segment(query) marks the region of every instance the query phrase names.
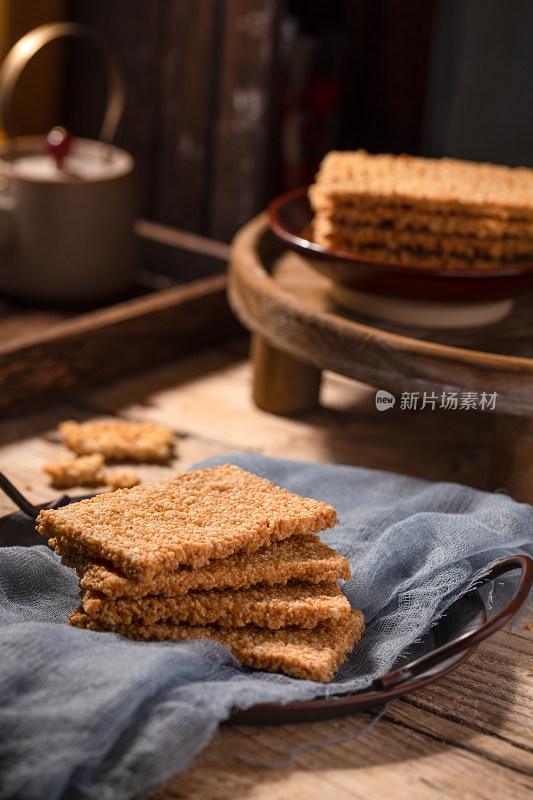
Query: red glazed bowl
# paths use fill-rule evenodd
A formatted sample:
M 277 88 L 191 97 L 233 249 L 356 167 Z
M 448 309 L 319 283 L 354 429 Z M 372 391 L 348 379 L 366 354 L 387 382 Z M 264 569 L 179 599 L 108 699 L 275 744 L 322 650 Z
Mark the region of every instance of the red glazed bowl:
M 511 265 L 489 270 L 457 270 L 387 262 L 325 248 L 315 243 L 310 236 L 310 225 L 313 215 L 307 196 L 308 186 L 303 186 L 280 195 L 269 204 L 268 212 L 271 229 L 282 241 L 306 257 L 311 266 L 340 285 L 363 292 L 411 299 L 458 303 L 463 302 L 471 303 L 507 299 L 533 288 L 533 263 Z

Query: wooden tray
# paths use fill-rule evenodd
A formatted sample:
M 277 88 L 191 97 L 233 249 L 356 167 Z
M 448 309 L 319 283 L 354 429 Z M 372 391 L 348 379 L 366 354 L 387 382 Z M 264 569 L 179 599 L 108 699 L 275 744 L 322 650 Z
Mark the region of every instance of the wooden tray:
M 288 249 L 269 229 L 268 218 L 265 212 L 247 224 L 235 237 L 229 273 L 229 298 L 235 314 L 253 333 L 252 348 L 254 356 L 254 398 L 258 406 L 273 413 L 290 414 L 306 412 L 318 404 L 321 370 L 328 369 L 392 393 L 398 400 L 403 392 L 433 395 L 438 398 L 445 392 L 496 395 L 495 431 L 491 459 L 491 486 L 508 490 L 516 499 L 533 502 L 533 343 L 531 335 L 532 295 L 521 295 L 508 319 L 482 328 L 450 331 L 411 329 L 377 322 L 358 314 L 340 311 L 331 300 L 331 281 L 314 270 L 301 255 Z M 476 413 L 456 410 L 455 414 Z
M 263 214 L 250 222 L 237 234 L 231 260 L 229 294 L 232 307 L 241 321 L 276 349 L 316 368 L 326 368 L 399 395 L 402 391 L 435 392 L 449 391 L 497 393 L 497 411 L 514 414 L 533 415 L 533 342 L 531 336 L 532 296 L 523 296 L 508 319 L 496 324 L 471 330 L 441 331 L 399 327 L 340 310 L 333 304 L 330 296 L 331 282 L 311 268 L 303 257 L 290 250 L 270 232 L 267 217 Z
M 229 247 L 225 244 L 142 220 L 137 226 L 142 264 L 129 294 L 104 307 L 82 308 L 45 308 L 5 300 L 0 306 L 0 418 L 64 399 L 99 383 L 193 351 L 214 341 L 218 342 L 242 330 L 231 313 L 226 300 L 226 267 Z

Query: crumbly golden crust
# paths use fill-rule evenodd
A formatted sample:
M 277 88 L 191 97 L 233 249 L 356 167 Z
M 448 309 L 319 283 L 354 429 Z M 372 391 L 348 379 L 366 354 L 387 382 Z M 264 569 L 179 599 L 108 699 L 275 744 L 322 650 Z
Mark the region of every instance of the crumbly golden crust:
M 107 482 L 104 467 L 104 458 L 99 454 L 95 454 L 77 457 L 66 456 L 44 464 L 43 471 L 49 475 L 53 486 L 59 489 L 75 487 L 94 487 L 103 485 Z
M 59 429 L 67 445 L 78 455 L 100 453 L 108 461 L 166 462 L 171 458 L 174 432 L 168 427 L 152 423 L 137 423 L 120 420 L 98 420 L 79 423 L 70 419 L 59 424 Z
M 314 628 L 319 623 L 331 625 L 340 622 L 351 614 L 351 606 L 336 582 L 314 584 L 292 581 L 285 585 L 263 586 L 237 590 L 230 589 L 192 592 L 180 597 L 165 597 L 150 595 L 140 598 L 120 598 L 112 600 L 90 591 L 83 593 L 82 608 L 91 618 L 101 620 L 107 624 L 151 624 L 162 621 L 195 625 L 206 625 L 214 623 L 222 627 L 241 627 L 248 624 L 275 629 L 295 625 L 304 628 Z
M 344 661 L 364 631 L 364 618 L 362 612 L 353 610 L 349 617 L 336 625 L 327 627 L 321 625 L 310 630 L 288 627 L 275 631 L 250 625 L 239 628 L 221 628 L 213 625 L 203 626 L 175 625 L 161 622 L 150 625 L 108 625 L 92 618 L 79 609 L 68 618 L 71 625 L 95 631 L 111 631 L 135 640 L 148 641 L 195 639 L 214 639 L 227 646 L 242 666 L 247 666 L 272 672 L 281 671 L 293 677 L 324 682 L 332 680 L 335 672 Z
M 236 466 L 228 465 L 192 471 L 167 479 L 133 488 L 107 493 L 53 510 L 42 510 L 37 520 L 37 531 L 48 538 L 58 538 L 60 542 L 96 558 L 111 562 L 129 577 L 141 581 L 149 581 L 158 573 L 176 569 L 183 563 L 198 569 L 213 559 L 226 557 L 239 550 L 253 551 L 270 543 L 293 535 L 319 531 L 337 523 L 336 511 L 324 502 L 298 496 Z
M 62 558 L 66 565 L 75 568 L 80 576 L 80 585 L 84 589 L 100 593 L 110 598 L 127 597 L 142 597 L 147 594 L 166 596 L 184 595 L 191 590 L 242 589 L 258 584 L 269 585 L 285 584 L 292 579 L 313 583 L 350 578 L 350 570 L 348 561 L 322 542 L 318 537 L 312 534 L 293 536 L 285 540 L 272 542 L 269 546 L 250 553 L 238 552 L 224 559 L 216 560 L 196 570 L 184 565 L 174 572 L 159 573 L 148 583 L 140 583 L 126 577 L 109 564 L 96 564 L 74 550 L 64 549 L 57 540 L 51 540 L 50 544 Z
M 369 202 L 405 205 L 430 211 L 454 210 L 473 215 L 492 216 L 503 219 L 533 219 L 533 169 L 471 162 L 447 158 L 434 159 L 386 154 L 372 155 L 363 150 L 342 152 L 332 151 L 324 159 L 309 194 L 312 206 L 315 211 L 324 205 L 354 199 L 369 198 Z

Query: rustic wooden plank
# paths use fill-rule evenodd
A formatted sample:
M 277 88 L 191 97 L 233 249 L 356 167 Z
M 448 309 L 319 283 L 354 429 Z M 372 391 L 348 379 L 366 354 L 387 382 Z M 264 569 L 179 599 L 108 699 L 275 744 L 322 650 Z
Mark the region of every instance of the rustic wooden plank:
M 194 280 L 221 274 L 225 269 L 230 250 L 227 244 L 141 219 L 136 224 L 142 268 L 136 271 L 133 284 L 123 301 L 134 296 L 143 295 L 178 284 L 189 283 Z M 0 342 L 7 343 L 14 349 L 18 343 L 22 345 L 67 320 L 95 309 L 91 306 L 83 307 L 59 306 L 52 308 L 7 299 L 0 301 Z
M 0 469 L 31 502 L 38 503 L 49 501 L 58 495 L 57 490 L 51 488 L 47 477 L 42 471 L 43 464 L 56 458 L 57 446 L 47 440 L 44 434 L 55 427 L 61 419 L 66 419 L 77 412 L 72 406 L 56 406 L 54 410 L 40 411 L 29 415 L 0 420 Z M 0 515 L 11 513 L 18 509 L 0 490 Z
M 434 0 L 412 0 L 408 4 L 393 0 L 360 0 L 356 3 L 345 3 L 347 47 L 344 62 L 343 80 L 344 88 L 341 110 L 340 147 L 351 149 L 363 146 L 372 152 L 418 153 L 423 146 L 424 118 L 435 5 Z
M 177 459 L 170 467 L 176 471 L 187 468 L 209 455 L 248 448 L 271 455 L 350 463 L 407 472 L 422 477 L 463 481 L 483 488 L 484 468 L 487 456 L 488 420 L 480 415 L 472 419 L 452 423 L 450 415 L 421 413 L 408 421 L 400 414 L 377 415 L 371 390 L 339 375 L 325 373 L 322 388 L 322 407 L 316 413 L 293 419 L 266 414 L 257 408 L 251 398 L 251 365 L 244 359 L 243 348 L 230 341 L 222 348 L 204 350 L 93 389 L 72 405 L 59 405 L 0 420 L 0 469 L 15 470 L 16 479 L 31 483 L 36 490 L 30 499 L 36 503 L 50 496 L 48 480 L 41 472 L 42 464 L 66 453 L 56 442 L 49 443 L 48 435 L 65 418 L 83 419 L 96 415 L 120 415 L 133 420 L 150 420 L 171 426 L 178 436 Z
M 90 4 L 74 0 L 71 16 L 101 32 L 123 62 L 130 91 L 124 117 L 115 142 L 131 152 L 136 161 L 140 187 L 141 214 L 177 226 L 226 240 L 248 219 L 265 205 L 266 183 L 275 41 L 281 4 L 276 0 L 205 0 L 201 4 L 190 0 L 153 1 L 125 0 L 111 4 L 98 0 Z M 103 104 L 102 75 L 96 82 L 89 67 L 86 46 L 81 55 L 71 49 L 68 100 L 70 126 L 94 139 Z M 78 87 L 84 86 L 83 98 Z
M 108 13 L 113 12 L 110 18 L 109 32 L 110 42 L 122 64 L 125 72 L 127 92 L 124 114 L 116 136 L 116 144 L 131 153 L 135 159 L 138 193 L 139 215 L 146 216 L 151 212 L 153 195 L 155 191 L 153 156 L 158 122 L 159 97 L 155 89 L 159 72 L 159 61 L 153 55 L 159 52 L 165 4 L 162 0 L 133 0 L 114 0 L 113 4 L 107 3 Z
M 223 261 L 227 261 L 230 257 L 231 249 L 229 245 L 223 242 L 183 230 L 147 220 L 139 220 L 136 225 L 136 231 L 141 236 L 190 253 L 197 253 Z
M 13 346 L 16 341 L 24 341 L 29 337 L 37 336 L 48 329 L 53 325 L 57 324 L 70 317 L 71 315 L 62 311 L 49 311 L 37 309 L 19 308 L 14 310 L 12 305 L 0 303 L 0 342 L 7 343 Z
M 70 18 L 86 25 L 99 33 L 118 58 L 125 72 L 127 92 L 124 114 L 114 143 L 131 153 L 136 162 L 136 177 L 139 189 L 139 213 L 144 217 L 150 213 L 154 179 L 152 158 L 156 129 L 159 98 L 157 91 L 159 64 L 155 56 L 160 50 L 161 35 L 166 4 L 159 0 L 114 0 L 113 4 L 105 0 L 93 0 L 89 3 L 79 0 L 71 0 L 69 6 Z M 67 98 L 68 124 L 76 134 L 92 138 L 98 138 L 106 94 L 106 78 L 95 47 L 82 42 L 69 43 Z
M 82 402 L 60 404 L 15 417 L 0 420 L 0 468 L 33 504 L 45 503 L 57 497 L 60 492 L 51 485 L 49 476 L 42 469 L 46 463 L 71 454 L 70 450 L 64 445 L 57 429 L 58 423 L 69 418 L 81 421 L 103 417 L 116 417 L 116 408 L 102 415 Z M 174 474 L 184 471 L 205 458 L 223 453 L 226 449 L 223 443 L 192 437 L 184 427 L 174 420 L 171 426 L 176 436 L 173 459 L 167 464 L 140 464 L 135 467 L 142 483 L 169 477 Z M 0 515 L 11 513 L 17 509 L 11 500 L 0 491 Z M 83 487 L 72 487 L 68 492 L 73 496 L 84 494 L 88 491 Z M 145 417 L 141 414 L 128 416 L 134 421 L 142 421 Z M 181 365 L 178 361 L 175 366 L 178 375 Z M 145 403 L 149 402 L 149 388 Z
M 491 419 L 486 415 L 455 417 L 444 411 L 422 411 L 407 417 L 404 412 L 394 409 L 382 415 L 376 412 L 373 390 L 350 379 L 325 371 L 321 389 L 321 408 L 316 412 L 290 418 L 264 413 L 252 401 L 252 367 L 248 361 L 214 361 L 211 352 L 200 356 L 180 362 L 180 369 L 173 363 L 159 368 L 153 372 L 151 379 L 158 388 L 157 402 L 146 408 L 134 398 L 144 398 L 143 388 L 151 383 L 145 374 L 133 375 L 90 393 L 90 402 L 101 411 L 122 408 L 128 414 L 142 414 L 156 422 L 170 424 L 177 418 L 189 433 L 204 440 L 225 442 L 226 451 L 249 450 L 285 457 L 359 465 L 396 471 L 436 480 L 454 480 L 487 489 L 487 465 L 491 433 Z
M 274 52 L 281 4 L 275 0 L 228 0 L 225 4 L 225 17 L 221 63 L 221 83 L 214 161 L 211 214 L 208 233 L 216 238 L 227 240 L 248 220 L 264 207 L 266 199 L 266 171 L 268 167 L 267 149 L 272 98 L 272 77 L 274 65 Z
M 515 499 L 529 501 L 531 494 L 531 451 L 533 443 L 533 420 L 529 417 L 521 417 L 509 415 L 498 415 L 495 420 L 494 443 L 491 461 L 491 485 L 496 488 L 505 488 Z
M 164 223 L 196 232 L 206 232 L 207 218 L 211 138 L 218 64 L 217 34 L 219 30 L 219 0 L 204 0 L 200 3 L 181 0 L 173 0 L 166 5 L 159 51 L 159 76 L 155 92 L 159 98 L 155 120 L 154 147 L 152 153 L 153 180 L 150 216 Z
M 481 730 L 520 747 L 529 753 L 530 765 L 533 771 L 533 675 L 531 669 L 533 654 L 533 642 L 524 637 L 505 631 L 490 638 L 476 654 L 460 669 L 450 674 L 445 681 L 437 682 L 421 689 L 412 695 L 412 701 L 420 707 L 474 730 Z
M 236 332 L 237 328 L 226 302 L 226 276 L 222 274 L 183 286 L 175 287 L 66 320 L 37 336 L 15 346 L 5 342 L 0 348 L 0 385 L 6 389 L 0 395 L 0 414 L 14 413 L 78 393 L 82 390 L 116 376 L 187 353 Z
M 406 727 L 417 730 L 427 735 L 477 754 L 482 757 L 527 775 L 533 775 L 533 756 L 531 750 L 517 746 L 502 738 L 479 730 L 473 730 L 471 726 L 459 723 L 445 716 L 427 711 L 413 703 L 411 695 L 404 700 L 400 700 L 392 704 L 387 713 L 387 718 L 399 723 Z M 448 705 L 456 705 L 450 697 Z
M 215 341 L 221 341 L 242 331 L 227 304 L 225 266 L 229 249 L 227 244 L 141 220 L 137 224 L 146 269 L 137 275 L 146 285 L 133 286 L 129 297 L 107 306 L 83 310 L 70 308 L 45 309 L 19 304 L 0 303 L 0 384 L 4 389 L 0 397 L 0 417 L 36 407 L 40 404 L 68 398 L 83 390 L 109 379 L 192 352 Z
M 294 797 L 304 797 L 315 800 L 333 796 L 341 800 L 377 799 L 382 800 L 481 800 L 480 786 L 490 786 L 490 792 L 517 800 L 524 800 L 533 785 L 530 777 L 461 747 L 456 747 L 415 730 L 399 721 L 383 719 L 359 739 L 353 738 L 372 718 L 365 714 L 332 722 L 223 730 L 216 741 L 203 752 L 196 764 L 169 782 L 167 787 L 153 796 L 153 800 L 205 797 L 215 800 L 236 796 L 245 800 L 288 800 Z M 348 739 L 326 747 L 305 752 L 309 742 L 323 743 L 342 738 Z M 283 764 L 290 752 L 299 745 L 305 749 L 289 766 Z M 261 765 L 263 761 L 282 764 L 274 769 Z M 238 754 L 248 754 L 249 760 L 239 760 Z

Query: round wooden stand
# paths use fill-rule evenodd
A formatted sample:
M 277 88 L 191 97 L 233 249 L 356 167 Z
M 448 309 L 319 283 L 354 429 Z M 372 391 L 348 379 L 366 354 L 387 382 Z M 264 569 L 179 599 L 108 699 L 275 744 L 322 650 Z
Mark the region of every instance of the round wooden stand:
M 236 316 L 253 332 L 252 356 L 254 360 L 254 400 L 258 406 L 273 413 L 290 414 L 305 412 L 318 404 L 321 369 L 328 369 L 390 392 L 398 399 L 403 392 L 433 395 L 469 392 L 495 396 L 495 431 L 492 462 L 492 484 L 494 488 L 504 488 L 518 500 L 533 501 L 533 348 L 531 298 L 525 295 L 516 300 L 512 313 L 500 322 L 482 327 L 458 330 L 439 330 L 402 327 L 337 308 L 332 299 L 332 282 L 314 270 L 302 256 L 286 248 L 269 230 L 266 214 L 261 214 L 245 226 L 234 238 L 229 276 L 229 301 Z

